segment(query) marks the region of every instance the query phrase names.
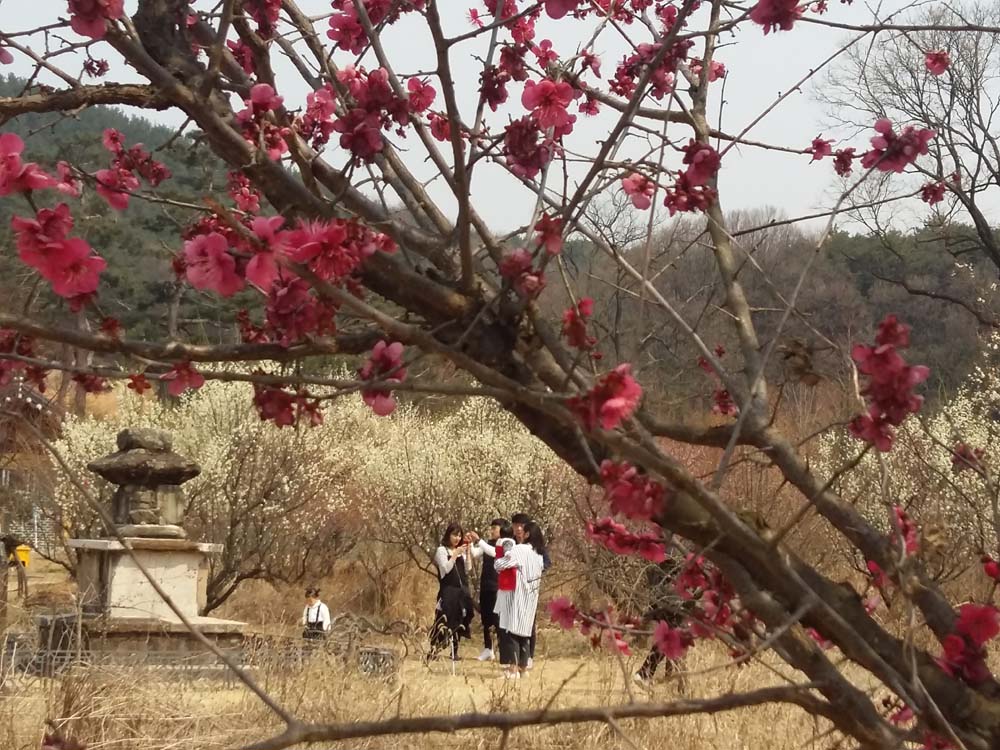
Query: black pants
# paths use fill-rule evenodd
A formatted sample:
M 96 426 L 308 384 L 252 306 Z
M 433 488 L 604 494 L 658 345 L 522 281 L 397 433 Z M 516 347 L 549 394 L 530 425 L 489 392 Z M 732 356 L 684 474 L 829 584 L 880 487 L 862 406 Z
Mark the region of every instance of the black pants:
M 499 615 L 494 611 L 497 595 L 497 590 L 492 590 L 484 589 L 480 591 L 480 610 L 483 633 L 484 649 L 493 650 L 493 633 L 496 632 L 499 640 Z
M 533 622 L 532 629 L 529 641 L 529 658 L 534 659 L 537 636 L 536 624 L 537 623 Z
M 446 618 L 443 613 L 438 615 L 432 627 L 430 637 L 430 656 L 434 657 L 447 646 L 450 640 L 451 652 L 451 660 L 458 660 L 459 643 L 461 635 L 459 631 L 453 631 L 448 627 Z
M 638 675 L 644 679 L 649 679 L 653 677 L 659 665 L 666 660 L 665 670 L 668 674 L 672 672 L 677 668 L 677 664 L 673 661 L 668 659 L 654 646 L 638 671 Z
M 526 636 L 519 636 L 501 629 L 500 634 L 500 664 L 509 666 L 516 665 L 521 668 L 526 668 L 530 653 L 530 637 Z

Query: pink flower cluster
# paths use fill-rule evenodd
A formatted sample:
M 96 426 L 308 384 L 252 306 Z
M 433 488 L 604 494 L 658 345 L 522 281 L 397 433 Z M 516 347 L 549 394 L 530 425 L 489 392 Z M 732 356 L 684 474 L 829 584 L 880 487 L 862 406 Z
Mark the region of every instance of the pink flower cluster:
M 894 524 L 890 538 L 894 544 L 901 545 L 906 555 L 914 555 L 919 551 L 920 541 L 920 533 L 919 528 L 906 511 L 898 505 L 892 508 Z
M 374 347 L 367 362 L 358 370 L 361 380 L 378 381 L 389 384 L 401 383 L 405 380 L 407 372 L 403 362 L 403 346 L 400 342 L 387 343 L 381 339 Z M 393 391 L 379 388 L 366 388 L 361 391 L 364 402 L 378 415 L 387 416 L 395 410 L 396 403 Z
M 91 247 L 84 239 L 68 237 L 73 221 L 68 205 L 60 203 L 53 209 L 40 209 L 33 219 L 16 216 L 12 218 L 11 225 L 16 235 L 19 256 L 22 261 L 36 270 L 49 282 L 56 294 L 67 299 L 93 294 L 98 287 L 100 274 L 106 266 L 105 260 L 94 254 Z
M 321 279 L 344 285 L 357 272 L 364 260 L 379 251 L 394 252 L 397 247 L 388 236 L 371 230 L 355 221 L 342 219 L 302 221 L 293 229 L 282 230 L 284 220 L 281 216 L 245 218 L 246 226 L 252 240 L 226 226 L 215 217 L 202 220 L 189 237 L 184 246 L 181 269 L 191 285 L 198 289 L 214 291 L 224 296 L 230 296 L 242 289 L 246 280 L 269 294 L 287 262 L 304 264 Z M 285 267 L 285 275 L 289 277 L 294 274 Z
M 542 270 L 533 268 L 533 255 L 526 249 L 520 248 L 507 255 L 502 261 L 499 268 L 500 276 L 508 281 L 517 293 L 528 300 L 536 297 L 544 289 L 546 281 Z
M 624 59 L 616 69 L 614 77 L 609 81 L 609 88 L 611 92 L 623 97 L 631 97 L 641 76 L 653 64 L 660 52 L 662 45 L 658 44 L 643 43 L 636 46 L 636 52 Z M 677 70 L 680 63 L 686 61 L 690 50 L 695 44 L 690 39 L 677 42 L 666 52 L 649 76 L 650 95 L 658 101 L 674 92 Z
M 832 141 L 817 136 L 811 143 L 810 150 L 812 157 L 811 161 L 817 161 L 823 159 L 824 157 L 832 155 Z
M 26 163 L 22 161 L 21 155 L 24 149 L 24 142 L 18 135 L 11 133 L 0 134 L 0 198 L 14 193 L 25 192 L 56 187 L 58 183 L 54 178 L 44 172 L 34 163 Z
M 321 425 L 323 418 L 319 400 L 311 398 L 305 390 L 294 393 L 287 392 L 283 386 L 262 385 L 255 383 L 253 401 L 261 420 L 274 422 L 278 427 L 295 426 L 305 422 L 312 426 Z
M 805 11 L 807 4 L 800 4 L 799 0 L 759 0 L 750 12 L 749 17 L 751 21 L 762 26 L 765 35 L 774 30 L 789 31 Z
M 710 63 L 707 80 L 711 83 L 726 77 L 727 71 L 724 63 L 714 60 Z M 704 67 L 703 60 L 696 59 L 689 62 L 689 69 L 693 76 L 700 77 Z
M 989 555 L 983 555 L 981 558 L 981 562 L 985 574 L 991 579 L 996 582 L 1000 582 L 1000 562 Z
M 992 676 L 986 662 L 985 644 L 1000 634 L 1000 613 L 994 606 L 970 603 L 961 605 L 954 632 L 942 640 L 943 654 L 936 660 L 939 666 L 948 674 L 964 681 L 973 686 L 982 684 L 991 680 Z
M 168 383 L 167 390 L 172 396 L 179 396 L 188 389 L 197 390 L 205 384 L 205 377 L 197 371 L 189 361 L 184 361 L 174 365 L 168 372 L 160 376 L 160 380 Z
M 513 121 L 506 127 L 504 137 L 504 153 L 507 164 L 515 175 L 528 179 L 533 179 L 551 160 L 557 149 L 554 141 L 546 136 L 532 117 L 527 116 Z
M 716 199 L 717 193 L 714 188 L 703 185 L 697 185 L 693 183 L 687 173 L 682 173 L 671 188 L 667 190 L 664 202 L 669 211 L 669 215 L 673 216 L 678 212 L 705 212 Z
M 655 183 L 647 177 L 639 173 L 632 173 L 622 179 L 621 184 L 623 190 L 629 197 L 634 207 L 638 209 L 643 210 L 650 208 L 655 189 Z
M 534 226 L 535 233 L 535 239 L 539 247 L 544 247 L 548 255 L 557 255 L 561 253 L 563 245 L 563 218 L 551 216 L 544 212 Z
M 143 373 L 128 375 L 128 381 L 127 388 L 134 391 L 137 395 L 141 395 L 152 388 L 152 385 Z
M 245 108 L 235 115 L 245 139 L 256 147 L 262 148 L 270 160 L 278 160 L 288 149 L 285 138 L 288 134 L 287 130 L 279 127 L 268 119 L 268 113 L 280 109 L 283 105 L 283 97 L 277 95 L 272 86 L 261 82 L 251 88 L 249 99 L 245 100 Z
M 948 53 L 944 50 L 928 51 L 925 56 L 925 67 L 933 76 L 939 76 L 948 70 L 951 61 Z
M 255 335 L 257 340 L 274 340 L 286 346 L 293 342 L 302 340 L 311 335 L 327 335 L 336 331 L 335 320 L 336 308 L 316 296 L 307 281 L 283 273 L 275 281 L 269 290 L 265 309 L 266 327 L 258 331 L 246 325 L 243 332 L 246 341 Z
M 682 163 L 688 165 L 685 175 L 691 186 L 703 186 L 713 179 L 718 172 L 721 165 L 720 155 L 709 144 L 696 141 L 692 138 L 684 149 L 684 157 Z
M 623 363 L 602 377 L 592 389 L 585 394 L 574 396 L 567 400 L 567 406 L 581 421 L 587 430 L 594 430 L 598 425 L 605 430 L 614 429 L 635 412 L 642 395 L 642 389 L 631 373 L 631 364 Z
M 161 163 L 153 159 L 150 153 L 144 150 L 141 143 L 126 149 L 122 134 L 114 129 L 105 129 L 102 140 L 104 147 L 114 156 L 109 169 L 99 170 L 95 175 L 97 192 L 113 208 L 120 211 L 127 208 L 130 197 L 129 192 L 138 188 L 140 184 L 136 173 L 148 182 L 149 186 L 156 187 L 171 176 L 169 169 Z
M 339 140 L 340 146 L 350 152 L 356 164 L 370 163 L 383 148 L 382 129 L 388 129 L 395 123 L 398 127 L 397 133 L 404 135 L 402 128 L 408 121 L 414 93 L 419 104 L 434 100 L 434 89 L 422 83 L 418 91 L 410 90 L 410 99 L 403 99 L 396 96 L 389 83 L 387 72 L 382 67 L 369 72 L 349 66 L 338 73 L 338 79 L 356 103 L 344 116 L 334 122 L 333 129 L 341 135 Z
M 124 14 L 124 0 L 68 0 L 68 9 L 70 16 L 70 26 L 77 34 L 97 40 L 104 38 L 106 31 L 106 21 L 120 19 Z
M 984 449 L 978 448 L 973 448 L 963 442 L 957 442 L 952 450 L 952 472 L 957 474 L 965 470 L 971 469 L 980 473 L 983 469 L 982 459 L 986 456 Z
M 360 54 L 368 39 L 361 20 L 358 15 L 354 0 L 333 0 L 332 5 L 334 12 L 330 18 L 327 36 L 341 49 L 356 55 Z M 362 0 L 366 15 L 373 28 L 377 28 L 382 24 L 392 24 L 403 14 L 424 9 L 425 0 Z
M 861 391 L 868 404 L 867 412 L 856 417 L 850 424 L 850 431 L 857 437 L 876 446 L 878 450 L 885 452 L 891 449 L 894 436 L 893 427 L 898 426 L 910 414 L 920 410 L 924 398 L 913 393 L 913 389 L 929 377 L 928 367 L 907 365 L 898 351 L 909 346 L 909 327 L 900 323 L 894 315 L 889 315 L 879 325 L 874 346 L 856 345 L 852 350 L 852 358 L 868 382 Z
M 841 176 L 848 176 L 852 171 L 853 165 L 853 161 L 855 157 L 855 148 L 844 148 L 836 151 L 834 155 L 834 168 L 836 173 Z
M 580 300 L 576 306 L 567 308 L 563 313 L 562 324 L 562 334 L 570 346 L 581 351 L 590 351 L 597 342 L 597 338 L 587 333 L 587 320 L 591 317 L 593 310 L 593 300 L 588 297 Z M 592 355 L 596 360 L 600 358 L 599 352 Z
M 880 171 L 901 173 L 909 165 L 915 162 L 918 157 L 928 153 L 928 143 L 937 135 L 932 130 L 907 126 L 897 135 L 894 131 L 891 121 L 886 118 L 879 118 L 873 126 L 878 135 L 871 139 L 871 149 L 862 157 L 861 164 L 864 169 L 874 168 Z
M 553 137 L 557 139 L 572 132 L 576 116 L 568 113 L 568 107 L 580 92 L 576 90 L 565 81 L 556 81 L 546 78 L 538 82 L 527 80 L 522 95 L 521 104 L 531 113 L 531 117 L 541 131 L 553 130 Z
M 83 67 L 84 72 L 89 76 L 94 78 L 98 78 L 102 77 L 108 73 L 110 69 L 109 63 L 104 59 L 99 59 L 89 58 L 84 62 Z
M 604 460 L 600 467 L 601 480 L 605 493 L 604 497 L 613 513 L 634 520 L 652 521 L 661 514 L 666 506 L 667 494 L 664 486 L 628 463 Z
M 307 95 L 307 105 L 305 111 L 295 122 L 295 128 L 299 135 L 316 150 L 327 143 L 334 131 L 334 118 L 336 107 L 335 95 L 332 88 L 328 83 Z
M 621 524 L 608 517 L 594 522 L 587 522 L 587 534 L 589 539 L 615 553 L 621 555 L 637 555 L 653 563 L 660 563 L 666 559 L 665 550 L 661 534 L 652 532 L 634 533 Z
M 944 200 L 947 187 L 943 181 L 936 181 L 923 186 L 921 190 L 921 200 L 929 205 L 934 205 Z
M 709 361 L 703 357 L 699 357 L 698 366 L 716 382 L 716 386 L 713 392 L 713 412 L 722 416 L 734 416 L 739 413 L 739 409 L 729 391 L 723 387 Z M 727 350 L 721 345 L 716 345 L 715 353 L 720 359 L 725 356 Z
M 710 639 L 723 634 L 743 645 L 731 651 L 733 657 L 741 656 L 749 649 L 755 617 L 741 607 L 734 591 L 717 570 L 708 564 L 703 556 L 688 554 L 674 585 L 687 604 L 684 608 L 687 616 L 683 625 L 675 627 L 665 622 L 658 623 L 652 636 L 656 647 L 663 655 L 672 660 L 683 658 L 695 639 Z M 633 618 L 616 618 L 612 610 L 583 613 L 566 597 L 557 597 L 547 606 L 552 620 L 565 629 L 572 629 L 578 622 L 581 633 L 590 636 L 594 647 L 604 644 L 623 653 L 629 653 L 628 637 L 638 624 Z M 639 545 L 608 518 L 588 526 L 588 531 L 605 546 L 616 551 L 622 548 L 634 554 Z
M 15 354 L 22 357 L 34 357 L 34 339 L 29 336 L 21 335 L 12 329 L 0 328 L 0 354 Z M 32 369 L 23 362 L 8 359 L 0 358 L 0 387 L 6 386 L 12 382 L 15 373 Z M 44 380 L 42 380 L 42 386 L 40 390 L 44 391 Z
M 257 33 L 264 39 L 271 39 L 274 35 L 281 7 L 281 0 L 244 0 L 243 6 L 245 11 L 257 24 Z
M 228 192 L 239 210 L 248 213 L 254 214 L 260 211 L 260 195 L 246 176 L 238 172 L 229 172 L 227 186 Z

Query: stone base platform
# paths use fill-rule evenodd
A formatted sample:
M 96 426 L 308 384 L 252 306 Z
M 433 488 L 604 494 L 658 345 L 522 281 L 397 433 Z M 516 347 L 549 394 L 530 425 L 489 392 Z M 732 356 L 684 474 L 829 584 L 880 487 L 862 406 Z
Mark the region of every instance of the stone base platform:
M 152 586 L 123 544 L 116 539 L 79 539 L 69 541 L 68 545 L 76 550 L 78 558 L 77 579 L 80 603 L 84 613 L 105 615 L 109 620 L 147 620 L 179 623 L 179 619 Z M 181 539 L 135 537 L 125 539 L 133 554 L 186 617 L 193 617 L 204 607 L 207 596 L 207 557 L 221 550 L 221 545 L 202 543 Z
M 133 654 L 142 659 L 158 655 L 168 657 L 172 660 L 202 657 L 212 663 L 216 658 L 182 623 L 149 618 L 136 618 L 120 619 L 96 615 L 65 614 L 38 618 L 38 646 L 43 652 L 58 653 L 78 652 L 95 656 L 111 654 L 125 656 Z M 245 623 L 215 618 L 197 617 L 192 619 L 192 624 L 214 644 L 224 651 L 232 653 L 241 651 L 243 646 Z

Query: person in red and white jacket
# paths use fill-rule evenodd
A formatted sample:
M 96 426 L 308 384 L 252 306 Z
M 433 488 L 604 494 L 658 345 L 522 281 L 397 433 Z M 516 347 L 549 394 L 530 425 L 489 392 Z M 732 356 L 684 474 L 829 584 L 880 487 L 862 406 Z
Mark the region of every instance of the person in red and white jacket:
M 496 557 L 494 564 L 499 576 L 509 571 L 514 571 L 514 588 L 509 590 L 509 579 L 499 580 L 496 610 L 499 614 L 501 631 L 501 661 L 505 669 L 504 676 L 509 679 L 521 677 L 527 671 L 530 652 L 530 643 L 536 612 L 545 551 L 545 542 L 540 527 L 535 523 L 530 521 L 524 525 L 520 543 L 511 544 L 511 539 L 501 540 L 500 546 L 504 555 Z

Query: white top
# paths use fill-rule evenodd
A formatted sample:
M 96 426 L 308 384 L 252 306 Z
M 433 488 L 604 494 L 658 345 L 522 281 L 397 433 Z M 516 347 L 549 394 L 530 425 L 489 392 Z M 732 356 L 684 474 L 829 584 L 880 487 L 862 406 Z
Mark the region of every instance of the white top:
M 473 549 L 473 556 L 486 555 L 487 557 L 496 558 L 496 545 L 500 540 L 490 542 L 483 539 L 480 539 Z M 478 550 L 478 555 L 477 554 L 476 550 Z
M 516 585 L 513 591 L 498 590 L 496 606 L 494 611 L 499 614 L 500 628 L 518 636 L 529 637 L 533 628 L 538 602 L 540 583 L 543 571 L 543 559 L 530 544 L 517 544 L 500 558 L 496 558 L 494 564 L 497 571 L 513 568 L 517 569 Z
M 302 624 L 304 627 L 308 623 L 322 622 L 324 632 L 329 632 L 331 627 L 331 619 L 328 607 L 323 602 L 319 602 L 315 605 L 305 607 L 302 618 Z
M 454 567 L 457 557 L 451 557 L 447 548 L 442 545 L 437 548 L 434 557 L 434 562 L 438 570 L 439 578 L 444 578 Z M 469 551 L 470 556 L 474 559 L 482 556 L 483 552 L 482 548 L 478 544 L 470 546 Z M 464 554 L 458 557 L 464 556 Z

